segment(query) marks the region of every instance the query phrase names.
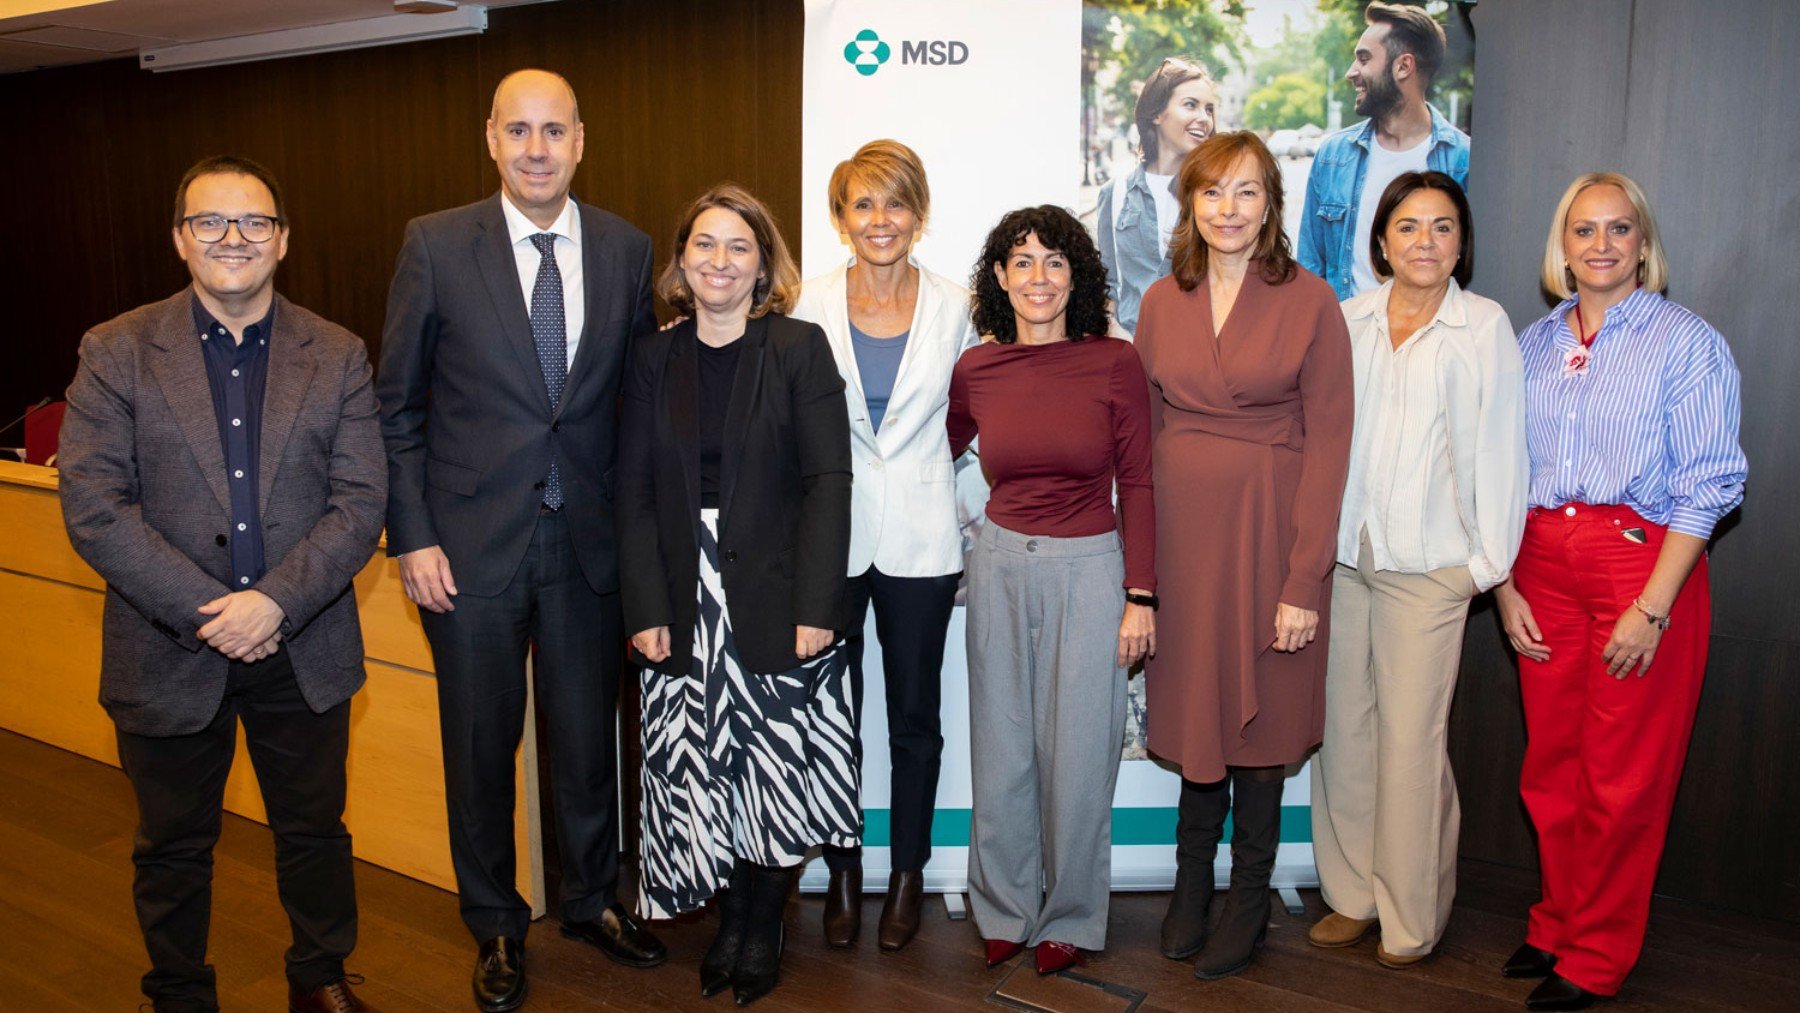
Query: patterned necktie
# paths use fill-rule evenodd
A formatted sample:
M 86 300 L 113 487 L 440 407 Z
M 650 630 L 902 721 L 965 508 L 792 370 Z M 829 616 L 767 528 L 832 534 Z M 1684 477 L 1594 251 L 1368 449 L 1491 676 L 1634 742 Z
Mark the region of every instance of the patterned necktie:
M 531 299 L 530 322 L 539 362 L 553 413 L 560 404 L 567 375 L 567 340 L 561 275 L 554 254 L 555 234 L 541 233 L 530 237 L 540 254 L 540 264 Z M 559 509 L 564 502 L 558 466 L 554 456 L 544 490 L 543 503 L 552 509 Z

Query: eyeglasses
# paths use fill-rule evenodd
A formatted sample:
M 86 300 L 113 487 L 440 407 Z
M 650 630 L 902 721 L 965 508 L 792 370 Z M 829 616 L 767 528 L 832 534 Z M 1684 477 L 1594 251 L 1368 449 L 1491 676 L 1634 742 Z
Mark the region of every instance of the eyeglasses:
M 271 239 L 283 221 L 277 217 L 258 215 L 248 215 L 236 218 L 228 218 L 217 215 L 196 215 L 183 218 L 192 236 L 199 242 L 214 243 L 224 240 L 231 226 L 236 225 L 240 236 L 246 242 L 254 244 L 264 243 Z

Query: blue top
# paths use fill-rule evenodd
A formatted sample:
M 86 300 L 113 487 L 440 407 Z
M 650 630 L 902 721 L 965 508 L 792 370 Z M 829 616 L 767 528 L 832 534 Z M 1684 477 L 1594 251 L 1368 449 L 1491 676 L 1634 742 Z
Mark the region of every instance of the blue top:
M 872 337 L 849 322 L 849 327 L 858 372 L 870 417 L 871 427 L 878 432 L 890 399 L 907 343 L 910 331 L 892 337 L 880 338 Z
M 1738 442 L 1740 415 L 1740 376 L 1724 338 L 1699 316 L 1657 294 L 1641 288 L 1610 309 L 1593 344 L 1585 375 L 1568 370 L 1569 356 L 1580 344 L 1565 321 L 1576 300 L 1566 300 L 1519 335 L 1526 382 L 1526 433 L 1530 470 L 1529 504 L 1549 509 L 1570 502 L 1628 506 L 1650 521 L 1698 538 L 1708 538 L 1718 520 L 1742 502 L 1748 462 Z
M 1334 132 L 1321 143 L 1309 172 L 1302 215 L 1298 227 L 1298 263 L 1330 283 L 1341 301 L 1357 294 L 1353 278 L 1354 244 L 1368 241 L 1366 229 L 1359 237 L 1356 220 L 1367 167 L 1369 146 L 1375 142 L 1373 119 Z M 1429 105 L 1432 127 L 1427 158 L 1427 169 L 1445 173 L 1467 188 L 1470 138 Z
M 232 590 L 249 589 L 264 574 L 265 560 L 258 502 L 258 473 L 262 412 L 274 302 L 262 320 L 245 328 L 240 343 L 204 307 L 196 295 L 191 302 L 196 335 L 200 341 L 226 469 L 231 511 L 229 546 Z

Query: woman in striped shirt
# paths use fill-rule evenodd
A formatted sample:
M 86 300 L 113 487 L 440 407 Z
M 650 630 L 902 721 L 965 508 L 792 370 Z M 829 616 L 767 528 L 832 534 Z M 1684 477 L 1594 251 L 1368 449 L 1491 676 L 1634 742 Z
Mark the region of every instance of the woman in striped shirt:
M 1665 298 L 1667 263 L 1646 198 L 1635 181 L 1614 172 L 1578 177 L 1561 198 L 1546 245 L 1541 282 L 1564 301 L 1519 336 L 1525 371 L 1530 513 L 1513 577 L 1496 591 L 1505 631 L 1520 657 L 1520 679 L 1528 736 L 1520 790 L 1539 837 L 1542 898 L 1531 910 L 1525 945 L 1502 968 L 1507 977 L 1543 977 L 1526 1002 L 1533 1009 L 1577 1009 L 1616 993 L 1640 953 L 1654 880 L 1701 688 L 1711 618 L 1705 546 L 1717 521 L 1741 503 L 1748 464 L 1738 444 L 1740 377 L 1723 337 L 1698 316 Z

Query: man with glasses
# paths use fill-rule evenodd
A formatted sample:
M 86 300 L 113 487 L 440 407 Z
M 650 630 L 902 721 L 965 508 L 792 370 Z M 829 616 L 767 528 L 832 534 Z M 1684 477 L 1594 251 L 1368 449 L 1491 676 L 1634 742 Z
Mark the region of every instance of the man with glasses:
M 513 824 L 515 756 L 527 716 L 526 656 L 532 650 L 535 703 L 546 724 L 559 852 L 561 930 L 627 967 L 651 967 L 666 960 L 666 950 L 616 899 L 619 845 L 614 729 L 624 648 L 612 506 L 618 396 L 631 344 L 655 329 L 649 237 L 616 215 L 570 197 L 570 185 L 583 152 L 584 133 L 574 92 L 564 77 L 540 69 L 509 73 L 497 86 L 484 133 L 502 188 L 482 201 L 410 221 L 388 299 L 378 386 L 389 462 L 388 552 L 398 556 L 405 592 L 418 606 L 437 674 L 451 848 L 463 920 L 479 946 L 472 986 L 477 1005 L 490 1013 L 514 1009 L 525 1000 L 524 940 L 532 912 L 517 890 Z
M 357 929 L 350 837 L 343 823 L 351 697 L 365 679 L 353 579 L 374 552 L 382 526 L 387 481 L 367 355 L 360 338 L 277 295 L 272 278 L 290 240 L 279 187 L 267 170 L 246 158 L 216 155 L 191 167 L 176 191 L 173 241 L 193 280 L 183 291 L 105 322 L 84 336 L 61 435 L 60 488 L 65 523 L 74 548 L 105 579 L 100 700 L 115 724 L 119 756 L 139 803 L 133 898 L 152 967 L 141 982 L 156 1011 L 218 1010 L 215 974 L 207 960 L 212 860 L 240 720 L 274 835 L 278 892 L 294 933 L 286 958 L 291 1011 L 363 1010 L 344 971 Z

